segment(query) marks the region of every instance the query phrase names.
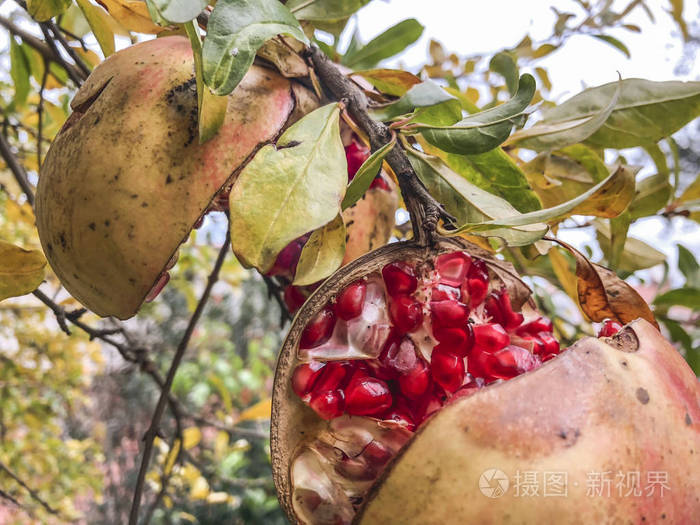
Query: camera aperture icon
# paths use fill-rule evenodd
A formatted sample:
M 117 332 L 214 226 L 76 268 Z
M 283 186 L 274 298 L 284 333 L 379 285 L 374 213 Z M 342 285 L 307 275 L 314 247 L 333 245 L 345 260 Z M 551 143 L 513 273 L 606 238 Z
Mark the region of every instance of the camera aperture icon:
M 498 498 L 502 496 L 507 492 L 509 485 L 509 478 L 504 472 L 498 469 L 492 468 L 484 471 L 479 478 L 479 488 L 483 495 L 490 498 Z

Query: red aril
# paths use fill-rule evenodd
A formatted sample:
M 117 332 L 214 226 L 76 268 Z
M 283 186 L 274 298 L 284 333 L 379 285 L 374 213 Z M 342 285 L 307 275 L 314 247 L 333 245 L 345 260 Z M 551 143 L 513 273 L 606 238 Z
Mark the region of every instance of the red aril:
M 466 281 L 463 285 L 466 289 L 467 294 L 469 297 L 469 305 L 473 308 L 482 303 L 488 292 L 489 280 L 488 272 L 484 263 L 479 260 L 473 260 L 468 272 Z
M 459 288 L 454 287 L 442 284 L 438 284 L 432 288 L 431 295 L 431 300 L 433 301 L 454 300 L 459 301 L 461 297 L 461 293 Z
M 382 276 L 384 280 L 387 291 L 391 297 L 396 297 L 400 295 L 407 295 L 412 293 L 416 290 L 418 282 L 411 268 L 404 264 L 392 263 L 385 266 L 382 270 Z
M 348 181 L 351 181 L 361 166 L 369 156 L 369 150 L 365 147 L 354 140 L 345 148 L 347 164 L 348 176 Z
M 289 311 L 289 313 L 293 315 L 304 303 L 307 297 L 301 290 L 299 287 L 292 285 L 288 285 L 284 290 L 283 298 L 286 305 Z
M 402 394 L 409 399 L 416 400 L 423 396 L 430 386 L 430 372 L 427 366 L 421 361 L 417 361 L 412 369 L 398 376 L 399 388 Z
M 389 311 L 391 320 L 396 330 L 402 334 L 413 332 L 419 327 L 423 319 L 423 313 L 421 304 L 408 295 L 401 295 L 394 297 L 391 301 Z
M 299 345 L 300 349 L 308 349 L 316 347 L 328 341 L 333 331 L 335 323 L 335 313 L 327 307 L 322 310 L 307 324 L 302 333 Z
M 517 330 L 517 334 L 524 334 L 535 335 L 541 332 L 553 332 L 553 325 L 552 321 L 543 317 L 539 317 L 534 320 L 527 323 L 521 325 Z
M 391 393 L 387 385 L 384 381 L 364 375 L 358 374 L 353 376 L 345 391 L 346 399 L 346 411 L 352 415 L 377 415 L 386 411 L 392 404 L 392 398 Z
M 316 381 L 327 363 L 312 361 L 312 362 L 299 365 L 295 370 L 292 377 L 292 386 L 295 393 L 300 397 L 304 397 L 310 393 Z
M 503 325 L 506 330 L 510 331 L 521 325 L 524 319 L 523 313 L 515 312 L 514 313 L 508 292 L 503 288 L 497 295 L 500 308 L 503 315 L 504 321 Z
M 510 345 L 505 348 L 496 352 L 488 357 L 485 372 L 489 380 L 496 379 L 509 379 L 535 368 L 540 364 L 536 357 L 525 349 L 517 346 Z
M 415 423 L 411 414 L 407 408 L 399 406 L 395 406 L 381 416 L 381 419 L 387 421 L 393 421 L 403 426 L 410 431 L 414 431 L 416 427 Z
M 471 265 L 472 259 L 468 254 L 461 252 L 453 252 L 440 255 L 436 260 L 435 266 L 442 284 L 459 288 L 464 280 Z
M 463 328 L 445 328 L 433 326 L 433 335 L 438 342 L 450 352 L 460 357 L 466 357 L 468 353 L 474 345 L 474 336 L 472 324 L 468 323 Z
M 462 384 L 465 378 L 465 368 L 463 359 L 447 351 L 439 344 L 433 350 L 431 357 L 431 373 L 434 381 L 449 393 L 456 391 Z
M 359 316 L 362 312 L 363 305 L 365 298 L 367 287 L 365 281 L 356 281 L 348 286 L 338 295 L 335 307 L 335 313 L 339 318 L 347 321 Z
M 315 392 L 319 392 L 341 388 L 344 388 L 356 368 L 356 362 L 344 361 L 334 361 L 332 362 L 327 362 L 319 377 L 316 378 L 315 383 L 312 389 Z
M 492 323 L 488 323 L 486 324 L 478 325 L 474 326 L 474 334 L 475 344 L 487 351 L 492 352 L 499 350 L 509 344 L 510 338 L 508 334 L 500 324 Z
M 409 337 L 404 337 L 400 339 L 393 338 L 388 341 L 379 357 L 379 361 L 392 377 L 396 377 L 400 374 L 408 373 L 414 369 L 419 360 L 416 354 L 415 346 Z
M 546 332 L 540 332 L 537 337 L 542 341 L 544 347 L 543 352 L 545 354 L 558 354 L 560 350 L 560 345 L 556 338 L 550 333 Z
M 343 414 L 344 406 L 344 395 L 341 390 L 335 389 L 337 390 L 330 390 L 313 393 L 309 402 L 309 406 L 323 419 L 330 420 L 338 417 Z
M 454 328 L 466 326 L 469 316 L 469 310 L 467 306 L 454 300 L 448 300 L 446 301 L 432 301 L 430 305 L 432 320 L 434 326 L 449 328 Z
M 598 333 L 598 337 L 610 337 L 616 334 L 622 327 L 622 325 L 616 321 L 609 319 L 603 320 L 603 324 Z
M 368 189 L 378 189 L 389 192 L 391 188 L 384 178 L 381 173 L 374 178 Z

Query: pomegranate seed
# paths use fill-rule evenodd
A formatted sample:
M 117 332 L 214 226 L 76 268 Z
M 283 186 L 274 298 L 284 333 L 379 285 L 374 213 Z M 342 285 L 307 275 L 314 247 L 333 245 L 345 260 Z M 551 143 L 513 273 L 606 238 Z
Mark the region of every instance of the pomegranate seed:
M 485 324 L 474 326 L 474 332 L 475 344 L 481 347 L 488 352 L 494 352 L 504 347 L 509 344 L 510 339 L 507 333 L 500 324 L 492 323 Z
M 440 282 L 447 285 L 455 287 L 459 287 L 466 277 L 472 261 L 470 256 L 462 252 L 454 252 L 441 255 L 436 260 L 435 266 L 440 276 Z
M 336 361 L 332 362 L 327 362 L 320 376 L 316 381 L 313 390 L 316 393 L 340 388 L 344 388 L 356 368 L 357 361 Z
M 485 306 L 485 310 L 487 314 L 490 318 L 492 322 L 497 323 L 503 325 L 505 324 L 505 319 L 498 300 L 495 294 L 489 294 L 484 301 Z
M 400 390 L 403 395 L 410 399 L 415 400 L 419 399 L 427 390 L 430 385 L 430 373 L 428 367 L 421 361 L 417 361 L 413 369 L 406 373 L 399 376 L 398 381 Z
M 308 349 L 316 347 L 326 342 L 331 336 L 335 323 L 335 315 L 330 308 L 325 307 L 307 324 L 302 333 L 299 345 L 299 349 Z
M 438 326 L 447 328 L 452 327 L 461 327 L 465 325 L 469 317 L 469 310 L 467 306 L 456 301 L 434 301 L 430 303 L 433 324 Z
M 450 401 L 454 401 L 456 399 L 463 397 L 467 397 L 478 391 L 483 385 L 473 380 L 461 387 L 454 393 Z
M 365 446 L 360 455 L 364 458 L 369 465 L 376 468 L 381 468 L 391 459 L 392 455 L 391 451 L 381 443 L 375 440 L 373 440 Z
M 433 379 L 443 388 L 448 392 L 454 392 L 463 384 L 465 377 L 465 369 L 463 359 L 447 351 L 439 344 L 432 350 L 430 367 Z
M 622 325 L 616 321 L 611 319 L 607 319 L 603 321 L 603 324 L 598 333 L 598 337 L 610 337 L 614 335 L 622 329 Z
M 148 303 L 153 301 L 167 284 L 170 279 L 170 275 L 167 271 L 160 274 L 158 279 L 152 288 L 145 297 L 144 302 Z
M 369 156 L 369 150 L 354 140 L 349 145 L 345 147 L 345 151 L 348 171 L 348 181 L 352 180 L 359 169 Z
M 473 308 L 482 303 L 487 294 L 488 290 L 489 279 L 488 272 L 485 265 L 482 261 L 477 259 L 472 262 L 467 275 L 466 286 L 470 301 L 469 305 Z
M 386 191 L 392 191 L 389 185 L 383 177 L 379 174 L 373 180 L 368 189 L 380 189 Z
M 309 235 L 305 235 L 289 243 L 278 255 L 272 267 L 267 273 L 268 276 L 283 276 L 290 279 L 294 276 L 301 252 L 309 237 Z
M 346 389 L 346 411 L 352 415 L 366 415 L 364 416 L 376 415 L 386 411 L 392 404 L 392 397 L 388 387 L 384 381 L 366 376 L 362 376 L 358 374 L 352 378 Z
M 305 302 L 307 297 L 301 290 L 299 287 L 291 285 L 285 287 L 283 297 L 290 314 L 294 314 Z
M 406 408 L 394 407 L 382 416 L 383 420 L 393 421 L 400 424 L 405 427 L 410 431 L 414 431 L 416 426 L 410 413 Z
M 543 354 L 558 354 L 560 351 L 560 345 L 556 338 L 550 333 L 546 332 L 539 332 L 538 337 L 543 343 L 544 347 Z
M 538 318 L 522 325 L 516 330 L 520 334 L 526 334 L 535 335 L 541 332 L 553 332 L 553 326 L 552 321 L 547 318 L 543 317 L 538 317 Z
M 467 369 L 469 374 L 476 379 L 483 378 L 487 375 L 485 369 L 486 369 L 490 354 L 483 349 L 475 346 L 471 351 L 467 359 Z
M 345 288 L 338 296 L 335 308 L 336 315 L 340 318 L 347 321 L 358 317 L 362 312 L 363 304 L 365 299 L 367 287 L 365 281 L 356 281 Z
M 491 355 L 487 363 L 486 372 L 491 379 L 509 379 L 539 366 L 539 362 L 536 357 L 523 348 L 511 345 Z
M 474 334 L 472 325 L 468 323 L 462 328 L 449 328 L 433 327 L 433 334 L 435 338 L 439 342 L 452 353 L 460 357 L 465 357 L 474 345 Z
M 344 395 L 341 390 L 335 389 L 337 390 L 332 390 L 314 393 L 309 401 L 309 405 L 322 419 L 329 420 L 339 417 L 343 413 L 344 403 Z
M 325 365 L 325 363 L 313 361 L 312 362 L 302 364 L 296 367 L 292 377 L 292 386 L 293 390 L 299 397 L 303 397 L 310 393 L 316 381 L 321 374 Z
M 423 319 L 422 305 L 409 296 L 405 295 L 401 295 L 394 298 L 391 303 L 389 310 L 391 320 L 395 328 L 399 333 L 403 334 L 415 331 L 420 325 Z
M 455 300 L 459 302 L 461 295 L 460 289 L 442 284 L 438 284 L 432 288 L 431 297 L 431 301 Z
M 408 373 L 413 370 L 418 362 L 415 346 L 409 338 L 405 337 L 400 340 L 396 339 L 387 342 L 379 358 L 380 362 L 387 371 L 395 377 L 399 374 Z
M 557 354 L 548 354 L 542 357 L 542 361 L 543 363 L 557 357 Z
M 504 289 L 499 293 L 498 297 L 500 308 L 503 314 L 504 322 L 503 326 L 508 330 L 512 330 L 521 325 L 524 319 L 523 315 L 521 313 L 513 311 L 508 291 Z
M 395 263 L 390 263 L 382 268 L 382 275 L 388 292 L 391 297 L 395 297 L 401 295 L 405 295 L 413 293 L 417 287 L 417 280 L 413 273 L 412 269 L 406 265 Z

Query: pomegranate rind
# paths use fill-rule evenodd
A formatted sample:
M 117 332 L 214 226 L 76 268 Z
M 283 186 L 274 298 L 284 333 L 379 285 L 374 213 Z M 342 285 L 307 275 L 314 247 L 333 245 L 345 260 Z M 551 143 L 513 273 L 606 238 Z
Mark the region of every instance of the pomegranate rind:
M 43 164 L 37 191 L 37 224 L 42 245 L 48 261 L 70 294 L 99 315 L 127 318 L 135 314 L 165 266 L 219 190 L 236 175 L 238 168 L 263 144 L 272 141 L 291 118 L 297 117 L 296 105 L 310 105 L 308 96 L 297 104 L 299 88 L 275 72 L 254 65 L 230 96 L 225 120 L 217 136 L 199 145 L 197 127 L 197 102 L 192 52 L 188 39 L 181 37 L 166 37 L 133 45 L 109 57 L 92 72 L 71 103 L 74 113 L 56 137 Z
M 448 524 L 455 523 L 694 523 L 700 515 L 700 468 L 700 386 L 686 362 L 652 325 L 641 319 L 630 323 L 616 337 L 582 340 L 535 371 L 489 387 L 445 407 L 420 428 L 371 489 L 367 501 L 356 517 L 356 523 Z M 510 482 L 507 490 L 496 498 L 484 481 L 493 468 L 504 473 Z M 565 477 L 565 487 L 549 485 L 550 494 L 545 493 L 545 482 L 553 472 Z M 639 480 L 621 488 L 619 473 Z M 522 483 L 529 472 L 530 488 Z M 634 496 L 635 485 L 642 494 Z
M 510 264 L 494 258 L 490 253 L 460 238 L 444 238 L 428 249 L 413 242 L 394 243 L 382 247 L 356 259 L 337 271 L 315 290 L 295 317 L 279 355 L 273 389 L 271 427 L 271 460 L 274 480 L 281 505 L 292 522 L 299 522 L 294 512 L 292 496 L 293 489 L 290 479 L 290 468 L 302 444 L 325 432 L 327 428 L 327 422 L 323 420 L 294 393 L 291 379 L 293 372 L 298 365 L 312 357 L 298 351 L 300 335 L 310 320 L 348 285 L 371 274 L 380 272 L 383 267 L 391 262 L 409 261 L 413 264 L 433 264 L 437 255 L 458 250 L 463 250 L 484 260 L 490 270 L 501 278 L 509 291 L 513 307 L 517 309 L 530 302 L 530 290 L 519 278 Z

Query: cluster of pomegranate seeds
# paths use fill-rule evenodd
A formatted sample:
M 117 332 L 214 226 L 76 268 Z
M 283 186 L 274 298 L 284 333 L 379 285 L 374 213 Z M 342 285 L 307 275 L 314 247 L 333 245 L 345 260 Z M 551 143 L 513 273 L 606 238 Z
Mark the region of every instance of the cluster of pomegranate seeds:
M 398 423 L 411 432 L 430 415 L 452 400 L 472 393 L 487 384 L 510 379 L 539 366 L 559 353 L 561 348 L 553 333 L 553 326 L 550 320 L 532 315 L 528 318 L 514 309 L 508 292 L 499 279 L 490 274 L 486 263 L 463 252 L 453 252 L 436 257 L 434 268 L 418 268 L 406 262 L 393 262 L 383 267 L 380 275 L 372 274 L 347 286 L 307 324 L 300 338 L 299 354 L 306 362 L 297 367 L 292 378 L 293 391 L 323 419 L 332 420 L 343 415 L 371 417 L 378 421 Z M 357 349 L 344 347 L 346 334 L 352 334 L 352 340 L 365 342 L 361 352 L 370 358 L 357 358 Z M 379 333 L 384 323 L 376 314 L 368 315 L 370 308 L 386 310 L 387 331 Z M 371 306 L 367 286 L 373 287 Z M 368 349 L 370 344 L 376 344 L 378 348 Z
M 616 321 L 609 319 L 605 319 L 598 333 L 598 337 L 610 337 L 614 335 L 622 329 L 622 325 Z

